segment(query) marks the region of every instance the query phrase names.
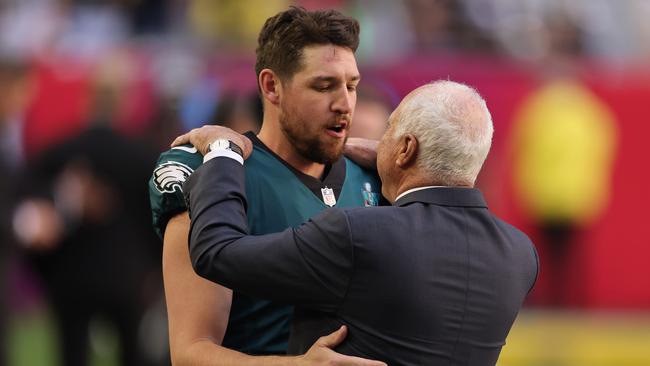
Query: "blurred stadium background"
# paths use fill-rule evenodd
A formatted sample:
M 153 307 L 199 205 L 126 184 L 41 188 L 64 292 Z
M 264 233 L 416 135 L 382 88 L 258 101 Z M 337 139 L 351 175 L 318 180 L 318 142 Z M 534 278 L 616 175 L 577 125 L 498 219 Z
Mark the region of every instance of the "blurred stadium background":
M 494 212 L 526 231 L 536 242 L 542 263 L 540 277 L 508 339 L 498 365 L 507 366 L 650 365 L 650 226 L 644 211 L 650 200 L 644 187 L 648 174 L 639 171 L 647 166 L 650 104 L 650 1 L 646 0 L 63 0 L 0 0 L 0 218 L 1 317 L 2 340 L 7 365 L 58 365 L 59 341 L 46 288 L 49 282 L 38 274 L 59 275 L 37 270 L 43 247 L 27 248 L 20 241 L 37 235 L 48 237 L 61 228 L 59 224 L 39 221 L 24 204 L 24 195 L 38 190 L 30 180 L 46 174 L 37 163 L 98 121 L 144 150 L 145 168 L 111 150 L 123 170 L 107 170 L 107 175 L 148 176 L 157 156 L 179 132 L 210 122 L 220 122 L 241 130 L 255 129 L 259 121 L 253 65 L 256 36 L 265 19 L 292 4 L 309 8 L 337 8 L 361 21 L 361 46 L 357 53 L 363 80 L 359 98 L 357 134 L 373 136 L 381 132 L 386 115 L 408 91 L 430 80 L 447 78 L 473 85 L 483 94 L 493 114 L 495 133 L 492 151 L 478 182 Z M 129 246 L 147 245 L 151 263 L 133 279 L 120 258 L 105 256 L 107 263 L 79 265 L 89 259 L 78 253 L 64 267 L 76 277 L 93 279 L 86 267 L 109 272 L 118 285 L 137 282 L 143 311 L 137 317 L 138 346 L 152 365 L 168 364 L 158 242 L 144 235 L 127 242 Z M 91 365 L 119 365 L 117 331 L 110 319 L 97 315 L 90 320 Z M 78 182 L 88 182 L 82 166 L 55 178 L 57 210 L 68 211 L 98 193 Z M 148 203 L 144 193 L 127 203 L 129 208 Z M 99 293 L 112 284 L 97 284 Z

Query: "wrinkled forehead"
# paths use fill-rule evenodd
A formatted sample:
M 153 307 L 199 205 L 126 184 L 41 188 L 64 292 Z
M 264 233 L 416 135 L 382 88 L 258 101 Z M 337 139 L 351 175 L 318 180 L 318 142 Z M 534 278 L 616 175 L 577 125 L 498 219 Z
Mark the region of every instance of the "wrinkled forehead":
M 314 45 L 305 47 L 302 53 L 300 63 L 300 67 L 294 76 L 298 76 L 302 78 L 327 77 L 336 77 L 347 80 L 355 80 L 360 78 L 355 56 L 351 49 L 330 44 L 325 45 Z

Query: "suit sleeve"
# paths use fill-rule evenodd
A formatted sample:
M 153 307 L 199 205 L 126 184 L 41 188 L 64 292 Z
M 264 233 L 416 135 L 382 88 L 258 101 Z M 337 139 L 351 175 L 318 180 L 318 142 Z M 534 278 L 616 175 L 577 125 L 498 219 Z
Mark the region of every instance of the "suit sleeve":
M 192 222 L 190 232 L 190 257 L 195 270 L 200 276 L 235 290 L 257 297 L 299 305 L 323 311 L 336 311 L 345 295 L 352 266 L 352 252 L 347 217 L 344 211 L 333 209 L 327 210 L 295 229 L 290 228 L 279 233 L 257 236 L 248 235 L 246 211 L 245 178 L 243 166 L 232 159 L 224 158 L 215 158 L 201 166 L 190 178 L 184 188 Z

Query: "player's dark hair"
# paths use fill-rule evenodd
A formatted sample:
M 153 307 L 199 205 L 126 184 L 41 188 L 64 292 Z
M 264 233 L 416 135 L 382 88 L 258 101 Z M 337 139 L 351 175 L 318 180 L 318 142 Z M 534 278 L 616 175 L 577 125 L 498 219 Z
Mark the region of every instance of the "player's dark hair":
M 277 14 L 266 21 L 258 37 L 258 46 L 256 50 L 256 62 L 255 69 L 257 77 L 264 68 L 272 69 L 281 79 L 288 81 L 302 66 L 302 56 L 303 50 L 306 46 L 331 44 L 348 48 L 355 52 L 359 43 L 359 23 L 353 18 L 346 16 L 335 10 L 326 10 L 308 11 L 301 7 L 292 6 L 287 10 Z

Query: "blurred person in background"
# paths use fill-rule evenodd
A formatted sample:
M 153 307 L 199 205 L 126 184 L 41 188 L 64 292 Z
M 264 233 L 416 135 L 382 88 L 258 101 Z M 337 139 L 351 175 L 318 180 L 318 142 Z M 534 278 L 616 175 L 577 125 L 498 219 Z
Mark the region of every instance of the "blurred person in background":
M 564 13 L 561 18 L 567 14 L 572 18 L 571 22 L 580 29 L 584 37 L 581 41 L 583 50 L 587 56 L 597 56 L 600 60 L 613 61 L 619 65 L 611 64 L 608 66 L 623 66 L 626 62 L 639 57 L 647 57 L 650 29 L 646 20 L 650 9 L 650 3 L 645 0 L 614 1 L 610 0 L 573 1 L 567 0 L 510 0 L 488 1 L 460 0 L 468 18 L 484 33 L 498 42 L 500 51 L 509 56 L 522 60 L 537 60 L 544 55 L 547 13 Z
M 255 134 L 259 133 L 263 118 L 263 105 L 258 93 L 248 93 L 242 94 L 234 93 L 225 93 L 220 99 L 213 116 L 209 121 L 216 121 L 221 125 L 229 128 L 239 133 L 253 132 Z
M 0 170 L 2 174 L 0 181 L 0 365 L 7 365 L 7 343 L 6 334 L 8 326 L 9 312 L 9 269 L 14 258 L 15 246 L 15 239 L 11 228 L 12 216 L 19 177 L 23 162 L 20 141 L 20 132 L 22 117 L 31 94 L 31 86 L 29 68 L 17 60 L 0 59 Z
M 615 118 L 608 106 L 589 90 L 581 81 L 576 60 L 583 52 L 583 35 L 579 26 L 567 13 L 550 13 L 545 24 L 545 55 L 540 62 L 542 81 L 535 91 L 524 100 L 516 114 L 512 136 L 514 164 L 514 185 L 520 204 L 541 234 L 542 261 L 548 268 L 545 272 L 548 305 L 562 307 L 569 305 L 576 305 L 571 297 L 580 298 L 582 294 L 570 294 L 566 289 L 579 287 L 574 284 L 586 280 L 580 274 L 580 263 L 572 262 L 572 249 L 576 246 L 580 231 L 594 222 L 601 214 L 608 203 L 617 135 Z
M 355 20 L 332 10 L 308 12 L 300 8 L 291 8 L 268 19 L 259 36 L 256 70 L 259 91 L 264 103 L 263 125 L 259 134 L 246 134 L 254 141 L 255 151 L 248 162 L 251 225 L 253 234 L 275 232 L 297 224 L 329 206 L 364 206 L 363 188 L 368 184 L 373 193 L 378 195 L 378 179 L 341 155 L 355 107 L 357 85 L 360 79 L 354 54 L 358 44 L 359 27 Z M 305 357 L 252 357 L 240 352 L 256 355 L 286 355 L 292 311 L 290 306 L 250 297 L 227 289 L 198 277 L 191 266 L 188 250 L 189 217 L 181 185 L 203 161 L 204 146 L 177 146 L 162 154 L 150 182 L 150 193 L 155 229 L 163 239 L 163 271 L 169 322 L 171 355 L 175 365 L 273 364 L 300 364 L 375 365 L 379 363 L 338 355 L 327 349 L 341 342 L 345 334 L 338 332 L 317 342 Z M 208 126 L 199 130 L 209 135 L 220 127 Z M 304 322 L 293 327 L 310 327 L 310 322 Z
M 413 51 L 414 44 L 413 29 L 405 1 L 381 0 L 347 0 L 345 9 L 358 19 L 364 32 L 360 35 L 361 39 L 359 49 L 356 54 L 360 64 L 389 64 L 393 62 L 397 62 Z
M 365 81 L 363 85 L 359 85 L 357 93 L 357 104 L 350 129 L 349 136 L 345 146 L 345 152 L 347 156 L 354 156 L 354 161 L 360 165 L 367 169 L 376 170 L 375 156 L 377 145 L 387 128 L 388 124 L 388 118 L 392 110 L 391 106 L 390 99 L 380 88 L 373 86 Z M 379 198 L 379 203 L 381 206 L 390 204 L 380 195 L 377 197 L 369 190 L 364 187 L 364 193 L 367 197 L 366 203 L 374 202 L 375 198 Z
M 363 86 L 359 86 L 357 93 L 357 103 L 354 116 L 350 129 L 349 136 L 373 140 L 380 140 L 386 130 L 388 121 L 392 108 L 389 99 L 377 88 L 370 87 L 366 82 Z
M 153 151 L 159 151 L 169 146 L 169 140 L 174 138 L 183 132 L 183 126 L 179 114 L 178 99 L 162 96 L 158 96 L 155 105 L 155 110 L 151 119 L 151 123 L 147 127 L 146 131 L 142 137 L 146 145 L 150 146 Z
M 151 168 L 150 160 L 153 154 L 138 144 L 122 136 L 110 127 L 116 110 L 116 103 L 124 85 L 123 75 L 113 67 L 115 59 L 111 59 L 106 64 L 100 65 L 93 91 L 93 114 L 87 129 L 46 149 L 30 163 L 23 188 L 25 197 L 18 206 L 14 217 L 15 229 L 45 287 L 46 293 L 60 335 L 61 365 L 80 366 L 89 364 L 89 325 L 99 319 L 111 324 L 118 339 L 120 365 L 149 365 L 138 337 L 138 330 L 144 312 L 160 293 L 159 260 L 161 253 L 148 227 L 148 210 L 145 181 Z
M 415 48 L 421 52 L 465 50 L 491 51 L 495 49 L 495 45 L 489 34 L 482 32 L 469 20 L 464 11 L 463 1 L 453 0 L 407 0 L 406 4 L 410 14 L 415 38 Z
M 191 28 L 199 37 L 217 42 L 221 45 L 235 49 L 249 49 L 255 47 L 259 30 L 269 14 L 276 13 L 292 4 L 291 0 L 240 0 L 236 1 L 226 0 L 191 0 L 187 10 Z

